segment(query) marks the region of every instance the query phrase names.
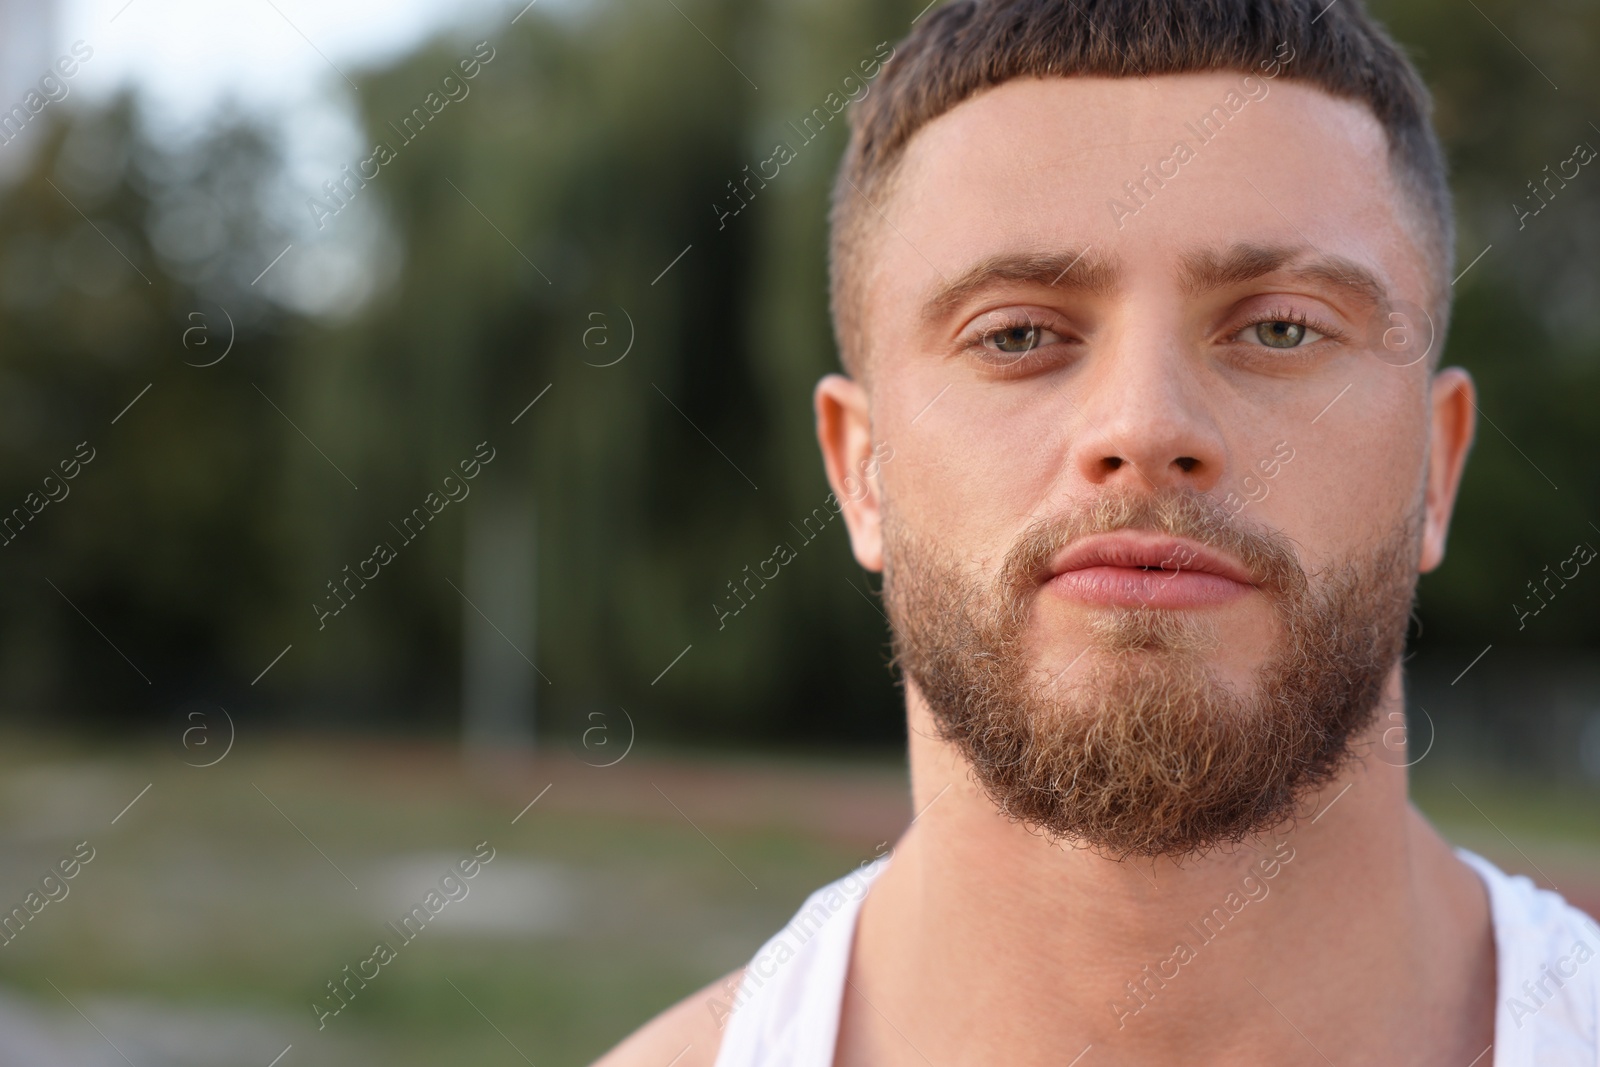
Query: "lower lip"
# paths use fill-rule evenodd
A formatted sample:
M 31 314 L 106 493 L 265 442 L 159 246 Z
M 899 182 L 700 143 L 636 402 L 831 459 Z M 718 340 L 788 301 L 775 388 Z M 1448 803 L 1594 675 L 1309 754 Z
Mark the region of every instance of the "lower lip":
M 1047 587 L 1075 600 L 1102 606 L 1163 608 L 1172 609 L 1194 608 L 1226 603 L 1241 597 L 1252 590 L 1251 586 L 1220 575 L 1201 571 L 1159 570 L 1101 565 L 1072 570 L 1056 576 L 1047 583 Z

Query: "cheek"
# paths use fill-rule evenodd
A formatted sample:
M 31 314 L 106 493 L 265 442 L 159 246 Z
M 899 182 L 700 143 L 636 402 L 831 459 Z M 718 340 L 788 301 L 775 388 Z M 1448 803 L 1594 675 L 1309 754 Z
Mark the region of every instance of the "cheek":
M 1396 369 L 1381 365 L 1356 380 L 1342 399 L 1315 424 L 1301 430 L 1303 443 L 1285 434 L 1297 453 L 1272 484 L 1278 512 L 1271 519 L 1300 540 L 1308 565 L 1346 555 L 1354 546 L 1369 543 L 1409 515 L 1419 501 L 1424 482 L 1428 435 L 1427 412 L 1409 375 L 1419 375 L 1420 368 Z
M 1021 529 L 1043 514 L 1042 507 L 1066 472 L 1066 448 L 1076 417 L 1059 402 L 1041 399 L 1026 390 L 1005 391 L 967 379 L 907 373 L 903 404 L 896 405 L 895 462 L 883 468 L 895 521 L 952 552 L 989 570 L 996 566 Z

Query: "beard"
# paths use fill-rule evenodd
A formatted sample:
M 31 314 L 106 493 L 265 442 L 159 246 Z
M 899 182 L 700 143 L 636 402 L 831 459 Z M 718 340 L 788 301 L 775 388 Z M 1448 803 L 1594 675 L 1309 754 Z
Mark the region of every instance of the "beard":
M 983 790 L 1003 815 L 1053 839 L 1088 847 L 1109 858 L 1201 855 L 1226 842 L 1239 842 L 1289 821 L 1302 798 L 1335 777 L 1352 757 L 1352 741 L 1372 723 L 1387 678 L 1402 653 L 1416 583 L 1420 525 L 1415 514 L 1380 541 L 1308 579 L 1287 537 L 1277 530 L 1242 525 L 1213 498 L 1185 490 L 1147 494 L 1108 493 L 1029 527 L 1009 550 L 997 576 L 987 585 L 885 512 L 885 594 L 896 664 L 928 702 L 941 739 L 956 746 Z M 1216 619 L 1204 612 L 1096 606 L 1088 613 L 1086 666 L 1072 684 L 1060 685 L 1035 664 L 1026 640 L 1034 602 L 1058 550 L 1085 535 L 1137 528 L 1193 540 L 1240 560 L 1273 609 L 1276 636 L 1243 692 L 1221 681 L 1210 658 L 1222 643 Z

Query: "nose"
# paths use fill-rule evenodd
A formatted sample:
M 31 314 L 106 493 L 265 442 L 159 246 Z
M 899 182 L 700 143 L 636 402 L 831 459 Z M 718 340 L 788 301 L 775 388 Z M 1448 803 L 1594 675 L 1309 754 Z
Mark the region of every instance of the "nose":
M 1085 481 L 1097 487 L 1143 490 L 1185 488 L 1205 493 L 1216 486 L 1224 474 L 1226 446 L 1198 376 L 1201 371 L 1188 353 L 1147 335 L 1143 339 L 1131 337 L 1102 353 L 1086 370 L 1074 400 L 1082 420 L 1070 448 L 1070 464 Z

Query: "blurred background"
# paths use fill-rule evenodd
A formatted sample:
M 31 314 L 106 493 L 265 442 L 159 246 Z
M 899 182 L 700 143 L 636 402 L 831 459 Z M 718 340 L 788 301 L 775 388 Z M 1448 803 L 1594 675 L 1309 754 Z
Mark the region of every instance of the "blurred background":
M 653 1012 L 742 963 L 814 887 L 873 856 L 908 820 L 900 707 L 874 584 L 852 562 L 841 523 L 803 525 L 828 495 L 811 433 L 810 386 L 835 365 L 825 293 L 825 192 L 844 140 L 844 118 L 798 128 L 923 10 L 923 0 L 468 0 L 447 5 L 416 0 L 0 0 L 0 247 L 0 909 L 20 905 L 81 841 L 95 856 L 0 947 L 0 1062 L 25 1064 L 586 1064 Z M 1386 0 L 1370 5 L 1414 55 L 1434 91 L 1460 209 L 1457 306 L 1446 358 L 1478 378 L 1482 419 L 1444 568 L 1424 579 L 1408 669 L 1416 798 L 1453 838 L 1595 910 L 1600 898 L 1600 579 L 1573 568 L 1576 546 L 1600 543 L 1600 284 L 1600 174 L 1574 160 L 1600 147 L 1600 9 L 1584 0 Z M 434 923 L 321 1028 L 314 1006 L 452 866 L 486 840 L 496 856 Z M 753 599 L 731 592 L 783 540 L 800 551 Z M 742 184 L 781 140 L 798 152 L 765 186 Z

